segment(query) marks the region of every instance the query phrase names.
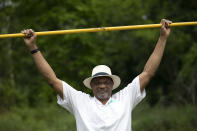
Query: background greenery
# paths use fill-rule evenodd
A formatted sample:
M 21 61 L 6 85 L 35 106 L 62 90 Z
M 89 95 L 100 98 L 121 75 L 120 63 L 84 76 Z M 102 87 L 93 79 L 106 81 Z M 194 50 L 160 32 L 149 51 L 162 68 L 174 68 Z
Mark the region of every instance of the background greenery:
M 15 33 L 27 28 L 31 28 L 37 31 L 43 31 L 82 28 L 113 26 L 131 25 L 159 23 L 162 18 L 169 19 L 174 22 L 196 21 L 197 15 L 197 2 L 194 0 L 189 0 L 185 1 L 181 0 L 174 1 L 168 0 L 110 0 L 106 1 L 100 0 L 49 0 L 45 1 L 35 0 L 0 0 L 0 34 Z M 145 63 L 153 50 L 159 35 L 159 29 L 147 29 L 145 30 L 121 31 L 63 35 L 38 37 L 38 45 L 44 56 L 55 71 L 57 76 L 79 90 L 89 93 L 92 93 L 83 86 L 82 81 L 91 74 L 91 69 L 98 64 L 105 64 L 110 66 L 114 74 L 119 75 L 122 79 L 122 83 L 120 87 L 117 91 L 126 86 L 137 75 L 143 70 Z M 195 115 L 197 112 L 196 104 L 197 84 L 196 78 L 197 78 L 197 26 L 191 26 L 189 27 L 180 27 L 172 28 L 171 34 L 168 40 L 164 56 L 158 71 L 147 88 L 147 98 L 133 111 L 133 130 L 175 130 L 180 131 L 197 129 L 197 119 Z M 68 112 L 64 110 L 56 104 L 56 95 L 53 91 L 47 84 L 37 70 L 35 66 L 28 50 L 25 46 L 22 38 L 15 38 L 11 39 L 0 39 L 0 130 L 4 131 L 19 130 L 40 130 L 44 131 L 59 130 L 76 130 L 74 118 Z

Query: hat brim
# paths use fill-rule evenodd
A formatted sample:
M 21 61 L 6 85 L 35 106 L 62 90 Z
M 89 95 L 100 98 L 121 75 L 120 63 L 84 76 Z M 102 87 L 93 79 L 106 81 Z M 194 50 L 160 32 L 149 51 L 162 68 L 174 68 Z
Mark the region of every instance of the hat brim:
M 120 85 L 121 81 L 119 77 L 115 75 L 101 75 L 97 76 L 91 77 L 85 79 L 83 82 L 86 87 L 90 89 L 92 89 L 90 83 L 92 79 L 97 77 L 106 76 L 112 78 L 114 84 L 113 85 L 113 89 L 112 90 L 116 89 L 119 85 Z

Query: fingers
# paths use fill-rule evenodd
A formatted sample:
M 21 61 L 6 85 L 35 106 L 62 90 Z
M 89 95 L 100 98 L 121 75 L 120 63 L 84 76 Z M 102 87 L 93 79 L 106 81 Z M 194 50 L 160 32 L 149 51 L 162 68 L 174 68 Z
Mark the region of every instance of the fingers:
M 170 24 L 173 22 L 165 19 L 163 19 L 161 20 L 162 28 L 170 28 Z
M 24 29 L 26 30 L 22 30 L 21 33 L 23 33 L 25 36 L 25 38 L 31 38 L 32 36 L 36 36 L 35 32 L 31 29 Z

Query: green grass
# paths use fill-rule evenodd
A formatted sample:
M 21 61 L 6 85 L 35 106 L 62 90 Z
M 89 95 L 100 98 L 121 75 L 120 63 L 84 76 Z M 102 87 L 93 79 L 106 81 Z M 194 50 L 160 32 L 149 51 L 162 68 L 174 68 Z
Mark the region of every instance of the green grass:
M 2 112 L 0 114 L 0 131 L 75 131 L 76 129 L 75 120 L 73 116 L 61 107 L 54 103 L 49 105 L 43 105 L 39 107 L 34 108 L 26 107 L 22 107 L 12 108 L 11 110 Z M 153 108 L 149 106 L 144 102 L 137 106 L 133 113 L 133 118 L 132 127 L 133 131 L 190 131 L 195 131 L 197 128 L 197 107 L 189 105 L 180 107 L 172 107 L 166 108 L 159 106 Z
M 166 108 L 159 106 L 152 108 L 145 104 L 145 105 L 140 104 L 134 111 L 133 114 L 133 130 L 136 131 L 181 131 L 196 131 L 197 129 L 197 106 L 192 106 L 190 105 L 178 107 L 170 107 Z
M 55 104 L 51 105 L 48 105 L 40 107 L 34 108 L 25 107 L 21 108 L 15 108 L 11 109 L 11 111 L 0 114 L 0 130 L 3 131 L 61 131 L 76 130 L 75 121 L 73 116 L 65 110 L 57 105 Z

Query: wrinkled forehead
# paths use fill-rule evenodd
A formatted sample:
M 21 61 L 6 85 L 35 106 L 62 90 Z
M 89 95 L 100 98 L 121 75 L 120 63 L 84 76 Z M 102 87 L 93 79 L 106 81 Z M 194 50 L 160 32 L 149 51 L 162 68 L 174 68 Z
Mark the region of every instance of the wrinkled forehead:
M 113 82 L 112 78 L 107 76 L 98 76 L 100 77 L 96 77 L 91 80 L 91 82 L 99 81 L 103 82 L 101 81 L 109 81 L 109 80 Z

